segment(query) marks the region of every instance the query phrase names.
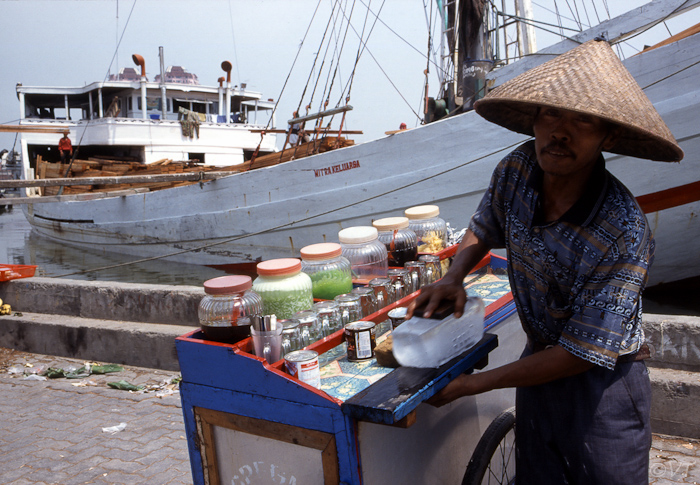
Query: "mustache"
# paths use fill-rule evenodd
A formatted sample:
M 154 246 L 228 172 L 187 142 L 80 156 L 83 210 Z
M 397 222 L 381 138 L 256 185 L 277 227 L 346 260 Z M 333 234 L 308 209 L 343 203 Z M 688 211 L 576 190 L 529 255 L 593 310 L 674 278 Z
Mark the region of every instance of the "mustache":
M 544 152 L 549 151 L 553 151 L 559 153 L 564 153 L 568 156 L 573 156 L 573 154 L 568 148 L 565 142 L 554 140 L 541 149 Z

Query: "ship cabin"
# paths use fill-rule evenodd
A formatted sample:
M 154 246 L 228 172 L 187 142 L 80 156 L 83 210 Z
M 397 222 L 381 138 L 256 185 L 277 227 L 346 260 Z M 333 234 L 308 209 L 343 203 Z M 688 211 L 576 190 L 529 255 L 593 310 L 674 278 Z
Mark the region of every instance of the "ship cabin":
M 202 86 L 195 75 L 178 66 L 172 66 L 152 81 L 139 75 L 135 68 L 125 68 L 103 82 L 97 82 L 80 87 L 43 87 L 16 85 L 19 102 L 23 160 L 27 171 L 35 168 L 37 157 L 54 163 L 59 160 L 58 141 L 67 130 L 74 147 L 79 147 L 80 158 L 99 157 L 131 159 L 145 164 L 164 159 L 180 161 L 193 160 L 203 164 L 227 166 L 245 163 L 258 148 L 260 154 L 275 152 L 276 139 L 274 134 L 260 134 L 265 127 L 274 128 L 273 108 L 275 104 L 272 99 L 263 99 L 261 93 L 249 90 L 245 84 L 233 86 L 220 77 L 218 86 Z

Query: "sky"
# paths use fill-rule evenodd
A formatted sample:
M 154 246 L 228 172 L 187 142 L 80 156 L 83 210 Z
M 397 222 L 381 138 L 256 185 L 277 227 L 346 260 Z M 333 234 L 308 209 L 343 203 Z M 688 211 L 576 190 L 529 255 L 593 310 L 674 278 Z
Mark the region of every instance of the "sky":
M 248 89 L 261 92 L 264 99 L 280 100 L 277 116 L 277 127 L 284 128 L 294 108 L 309 102 L 309 90 L 302 102 L 302 94 L 331 11 L 332 0 L 0 0 L 0 44 L 3 48 L 0 76 L 0 124 L 15 124 L 20 113 L 14 86 L 20 82 L 26 86 L 80 86 L 102 80 L 122 67 L 135 67 L 130 56 L 136 52 L 144 57 L 149 81 L 159 73 L 158 47 L 163 45 L 165 65 L 180 65 L 198 76 L 201 84 L 215 86 L 222 75 L 221 62 L 227 59 L 233 63 L 232 84 L 246 83 Z M 357 0 L 352 23 L 358 32 L 362 31 L 367 4 L 379 17 L 356 69 L 349 103 L 355 109 L 347 116 L 346 129 L 363 131 L 365 135 L 353 136 L 358 143 L 383 136 L 385 131 L 396 130 L 403 121 L 411 128 L 419 123 L 424 91 L 430 0 Z M 637 46 L 654 43 L 700 21 L 700 8 L 681 22 L 671 20 L 634 40 Z M 341 86 L 348 82 L 358 49 L 358 36 L 350 29 L 336 83 Z M 606 0 L 612 17 L 647 2 L 643 0 Z M 552 1 L 532 0 L 535 17 L 555 22 L 554 13 L 542 7 Z M 605 9 L 594 10 L 590 0 L 584 0 L 588 7 L 578 12 L 584 20 L 598 15 L 607 19 Z M 553 35 L 538 31 L 537 40 L 539 48 L 557 41 Z M 437 94 L 438 84 L 434 66 L 430 68 L 429 89 L 431 97 Z M 12 148 L 15 134 L 0 133 L 0 148 Z M 571 19 L 570 1 L 561 3 L 560 14 Z M 623 55 L 632 55 L 636 49 L 625 45 Z M 314 105 L 318 105 L 321 94 L 315 94 Z M 330 99 L 332 106 L 338 101 L 337 96 Z M 373 25 L 370 17 L 366 29 Z

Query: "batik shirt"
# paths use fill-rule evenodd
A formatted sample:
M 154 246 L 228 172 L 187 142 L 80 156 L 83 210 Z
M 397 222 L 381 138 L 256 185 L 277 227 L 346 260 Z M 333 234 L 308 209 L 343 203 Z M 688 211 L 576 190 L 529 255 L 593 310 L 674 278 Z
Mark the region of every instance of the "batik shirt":
M 494 248 L 503 247 L 507 248 L 509 278 L 516 305 L 524 330 L 533 341 L 546 345 L 560 345 L 573 354 L 598 365 L 613 369 L 618 356 L 636 352 L 644 339 L 641 323 L 641 293 L 647 281 L 647 271 L 653 259 L 654 244 L 646 217 L 627 188 L 607 171 L 602 155 L 598 160 L 584 195 L 556 222 L 544 222 L 539 208 L 543 173 L 536 160 L 534 142 L 530 140 L 502 160 L 495 170 L 488 189 L 470 223 L 470 228 L 479 239 Z

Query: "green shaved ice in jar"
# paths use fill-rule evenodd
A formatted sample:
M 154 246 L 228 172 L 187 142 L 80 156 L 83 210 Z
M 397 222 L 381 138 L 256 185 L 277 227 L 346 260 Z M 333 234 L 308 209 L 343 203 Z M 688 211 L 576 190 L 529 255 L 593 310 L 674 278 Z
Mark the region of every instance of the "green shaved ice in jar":
M 311 274 L 313 297 L 318 299 L 333 300 L 335 296 L 342 294 L 348 293 L 352 291 L 352 282 L 351 275 L 347 272 L 339 270 L 330 270 L 326 271 L 322 271 Z
M 299 292 L 273 291 L 261 294 L 263 302 L 263 310 L 266 315 L 272 314 L 276 315 L 278 319 L 288 319 L 293 317 L 296 312 L 312 309 L 313 305 L 313 298 L 309 295 Z

